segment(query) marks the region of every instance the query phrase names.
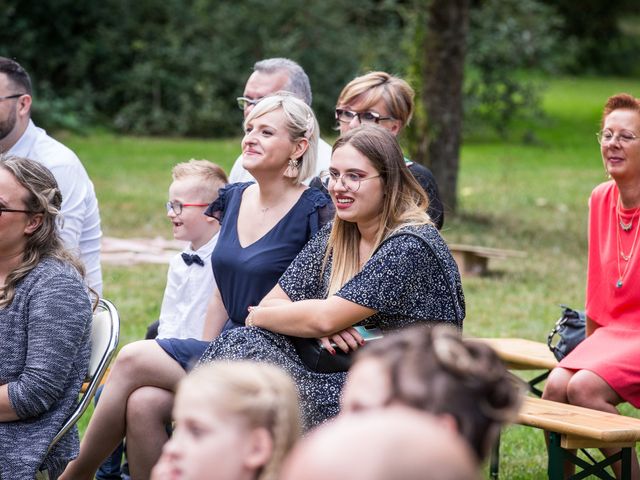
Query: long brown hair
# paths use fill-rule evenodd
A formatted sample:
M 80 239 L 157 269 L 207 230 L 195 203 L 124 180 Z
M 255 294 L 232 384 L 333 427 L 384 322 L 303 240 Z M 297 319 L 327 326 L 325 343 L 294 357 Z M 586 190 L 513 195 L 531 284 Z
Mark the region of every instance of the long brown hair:
M 0 168 L 10 172 L 22 187 L 28 191 L 28 196 L 24 201 L 27 209 L 34 214 L 42 214 L 42 224 L 31 234 L 27 238 L 26 244 L 22 259 L 19 265 L 8 274 L 4 287 L 0 287 L 0 308 L 10 305 L 13 300 L 17 283 L 32 271 L 44 257 L 52 257 L 72 265 L 84 277 L 84 265 L 63 246 L 57 227 L 57 221 L 60 216 L 62 197 L 56 181 L 51 172 L 44 166 L 32 160 L 20 157 L 8 155 L 0 155 Z
M 333 152 L 346 145 L 350 145 L 366 157 L 380 175 L 383 183 L 384 195 L 380 223 L 375 240 L 373 251 L 389 236 L 400 228 L 410 225 L 433 224 L 426 211 L 429 203 L 428 197 L 406 166 L 403 154 L 395 136 L 382 127 L 366 125 L 349 131 L 338 139 L 333 147 Z M 360 233 L 356 224 L 342 220 L 336 214 L 328 243 L 325 259 L 325 266 L 330 255 L 333 255 L 328 295 L 332 295 L 337 291 L 359 271 L 361 263 L 369 259 L 359 259 Z

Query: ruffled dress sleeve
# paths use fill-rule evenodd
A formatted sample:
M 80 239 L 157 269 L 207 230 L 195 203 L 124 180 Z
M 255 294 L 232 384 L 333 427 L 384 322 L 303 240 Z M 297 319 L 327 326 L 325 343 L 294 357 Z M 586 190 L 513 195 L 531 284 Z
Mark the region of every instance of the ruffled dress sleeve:
M 305 198 L 308 204 L 308 214 L 309 236 L 310 237 L 314 236 L 321 228 L 332 220 L 334 211 L 332 208 L 333 205 L 328 194 L 315 188 L 309 188 L 304 192 Z
M 225 210 L 231 197 L 236 194 L 241 194 L 248 186 L 255 182 L 243 182 L 237 183 L 229 184 L 219 189 L 218 198 L 211 203 L 204 212 L 204 214 L 217 220 L 222 224 Z

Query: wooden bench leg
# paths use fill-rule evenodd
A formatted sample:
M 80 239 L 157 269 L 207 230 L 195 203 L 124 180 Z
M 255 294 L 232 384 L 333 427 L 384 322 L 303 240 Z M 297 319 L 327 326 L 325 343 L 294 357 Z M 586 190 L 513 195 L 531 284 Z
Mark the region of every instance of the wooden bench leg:
M 549 480 L 564 480 L 564 474 L 563 470 L 564 466 L 564 451 L 560 445 L 561 435 L 554 432 L 549 432 L 548 461 L 548 476 Z
M 539 389 L 537 388 L 537 384 L 545 380 L 546 380 L 550 373 L 550 370 L 532 379 L 528 382 L 530 392 L 537 396 L 541 398 L 543 392 Z
M 569 451 L 561 448 L 561 435 L 554 432 L 549 432 L 549 455 L 548 472 L 549 480 L 561 480 L 565 477 L 563 471 L 565 461 L 568 461 L 582 470 L 576 473 L 569 478 L 569 480 L 581 480 L 592 476 L 604 480 L 615 480 L 615 477 L 608 473 L 605 468 L 620 460 L 621 462 L 621 478 L 624 480 L 631 480 L 631 458 L 632 449 L 629 447 L 623 448 L 618 452 L 598 462 L 594 460 L 591 456 L 588 456 L 592 463 L 587 462 Z

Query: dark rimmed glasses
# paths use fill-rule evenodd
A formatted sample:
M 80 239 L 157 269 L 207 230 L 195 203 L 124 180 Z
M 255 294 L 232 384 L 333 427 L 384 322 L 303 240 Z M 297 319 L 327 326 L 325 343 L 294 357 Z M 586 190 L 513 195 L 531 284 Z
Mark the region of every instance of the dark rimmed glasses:
M 177 201 L 168 201 L 166 204 L 167 214 L 172 210 L 176 215 L 180 215 L 182 212 L 184 207 L 204 207 L 210 205 L 206 203 L 184 203 Z
M 391 120 L 395 120 L 395 118 L 391 116 L 387 116 L 385 117 L 376 112 L 368 111 L 362 112 L 358 112 L 342 109 L 335 109 L 335 117 L 337 121 L 344 123 L 351 123 L 354 118 L 358 118 L 359 123 L 373 123 L 377 124 L 381 121 Z
M 15 99 L 27 94 L 22 93 L 20 94 L 14 94 L 6 96 L 0 97 L 0 101 L 2 101 L 10 99 Z
M 15 213 L 23 213 L 27 214 L 36 213 L 29 210 L 17 209 L 13 209 L 4 207 L 0 207 L 0 216 L 2 216 L 2 213 L 6 212 Z
M 341 175 L 334 171 L 325 171 L 321 173 L 320 178 L 323 184 L 328 187 L 335 184 L 339 179 L 342 183 L 342 184 L 346 190 L 354 193 L 358 191 L 362 182 L 382 176 L 380 174 L 367 177 L 361 177 L 358 173 L 348 172 Z
M 238 106 L 241 110 L 244 110 L 250 106 L 254 106 L 263 98 L 253 99 L 244 96 L 240 97 L 237 97 L 236 99 Z
M 632 132 L 623 130 L 616 134 L 609 130 L 603 130 L 596 133 L 596 136 L 600 145 L 608 145 L 614 142 L 616 138 L 617 138 L 621 145 L 627 145 L 639 138 L 637 135 Z

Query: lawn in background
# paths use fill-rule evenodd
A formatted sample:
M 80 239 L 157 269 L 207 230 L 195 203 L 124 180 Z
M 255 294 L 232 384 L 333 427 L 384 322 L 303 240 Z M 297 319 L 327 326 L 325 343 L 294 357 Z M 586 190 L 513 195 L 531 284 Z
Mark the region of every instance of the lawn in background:
M 595 133 L 598 129 L 602 107 L 608 96 L 623 91 L 640 96 L 640 81 L 609 79 L 550 79 L 544 98 L 544 114 L 529 124 L 523 124 L 505 138 L 470 139 L 463 145 L 459 186 L 460 209 L 457 215 L 447 217 L 442 234 L 450 242 L 520 250 L 527 253 L 527 257 L 491 262 L 489 277 L 462 279 L 468 308 L 464 329 L 467 336 L 516 336 L 542 341 L 561 312 L 557 305 L 564 303 L 581 308 L 584 303 L 587 241 L 587 201 L 590 191 L 605 178 Z M 172 164 L 191 158 L 205 158 L 218 163 L 228 172 L 240 149 L 239 139 L 214 141 L 135 138 L 96 133 L 88 137 L 70 136 L 63 139 L 82 159 L 94 182 L 99 199 L 105 235 L 127 237 L 171 236 L 164 209 Z M 128 267 L 104 265 L 105 294 L 119 309 L 123 324 L 122 345 L 142 337 L 148 324 L 157 319 L 167 267 L 149 265 Z M 542 436 L 539 431 L 515 426 L 503 434 L 501 453 L 501 473 L 503 478 L 536 479 L 545 477 L 546 457 Z M 529 131 L 527 144 L 521 140 L 525 131 Z

